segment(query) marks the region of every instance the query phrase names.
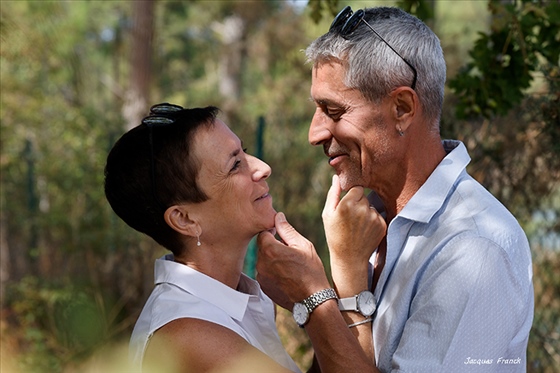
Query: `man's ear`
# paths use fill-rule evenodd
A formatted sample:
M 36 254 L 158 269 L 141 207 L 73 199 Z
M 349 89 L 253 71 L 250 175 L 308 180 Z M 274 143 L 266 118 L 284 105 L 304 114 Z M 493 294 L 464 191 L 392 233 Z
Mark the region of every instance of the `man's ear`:
M 395 120 L 397 124 L 397 130 L 400 132 L 405 132 L 412 122 L 412 120 L 417 112 L 419 102 L 415 91 L 408 87 L 401 87 L 392 92 Z
M 189 211 L 187 205 L 175 205 L 170 207 L 165 211 L 164 215 L 164 219 L 169 226 L 174 230 L 183 235 L 194 237 L 197 237 L 200 233 L 200 228 L 197 222 L 192 220 L 189 216 Z

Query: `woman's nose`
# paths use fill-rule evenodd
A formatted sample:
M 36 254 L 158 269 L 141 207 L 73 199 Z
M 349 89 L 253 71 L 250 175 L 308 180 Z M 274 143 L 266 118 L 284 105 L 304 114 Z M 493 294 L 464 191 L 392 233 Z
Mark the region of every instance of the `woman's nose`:
M 267 179 L 271 175 L 272 171 L 271 167 L 266 163 L 258 158 L 253 156 L 249 156 L 249 161 L 251 164 L 251 168 L 253 172 L 252 175 L 254 181 L 259 181 L 263 179 Z

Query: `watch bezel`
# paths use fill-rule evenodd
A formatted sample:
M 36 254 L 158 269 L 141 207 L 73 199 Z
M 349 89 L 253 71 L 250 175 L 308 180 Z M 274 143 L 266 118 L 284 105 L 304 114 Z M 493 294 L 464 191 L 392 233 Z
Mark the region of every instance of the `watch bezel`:
M 296 323 L 301 327 L 302 327 L 308 322 L 309 318 L 309 310 L 303 303 L 297 302 L 295 304 L 294 302 L 293 313 L 293 317 Z
M 356 296 L 356 301 L 358 310 L 363 316 L 368 317 L 374 314 L 376 310 L 376 307 L 375 298 L 372 292 L 367 290 L 365 290 L 361 292 Z M 370 312 L 366 312 L 363 307 L 368 307 L 365 302 L 366 302 L 366 297 L 370 297 L 373 301 Z

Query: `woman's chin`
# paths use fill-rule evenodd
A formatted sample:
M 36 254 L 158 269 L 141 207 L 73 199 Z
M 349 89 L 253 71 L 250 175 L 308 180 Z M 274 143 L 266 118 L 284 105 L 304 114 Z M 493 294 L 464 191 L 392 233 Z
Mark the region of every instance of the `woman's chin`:
M 263 224 L 258 228 L 259 232 L 258 233 L 266 231 L 270 231 L 274 230 L 274 235 L 275 233 L 275 217 L 277 213 L 273 208 L 271 212 L 271 213 L 266 215 L 268 216 L 260 222 Z

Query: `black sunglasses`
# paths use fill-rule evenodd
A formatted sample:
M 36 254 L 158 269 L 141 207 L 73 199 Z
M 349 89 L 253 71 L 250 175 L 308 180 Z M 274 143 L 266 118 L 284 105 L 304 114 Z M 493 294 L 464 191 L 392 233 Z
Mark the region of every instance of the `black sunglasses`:
M 360 24 L 361 21 L 395 53 L 412 69 L 414 77 L 411 88 L 415 89 L 417 78 L 417 72 L 414 66 L 403 57 L 380 35 L 373 28 L 368 22 L 364 20 L 365 12 L 363 9 L 353 12 L 350 6 L 347 6 L 340 11 L 331 24 L 328 32 L 335 32 L 342 36 L 343 38 L 348 39 Z
M 169 125 L 175 122 L 174 118 L 169 116 L 185 109 L 182 107 L 177 105 L 165 103 L 153 105 L 150 109 L 150 114 L 141 121 L 142 124 L 146 125 L 149 129 L 150 158 L 151 170 L 151 177 L 152 191 L 154 200 L 161 210 L 165 212 L 166 208 L 165 205 L 161 202 L 157 196 L 156 188 L 155 165 L 153 145 L 153 127 L 160 127 Z

